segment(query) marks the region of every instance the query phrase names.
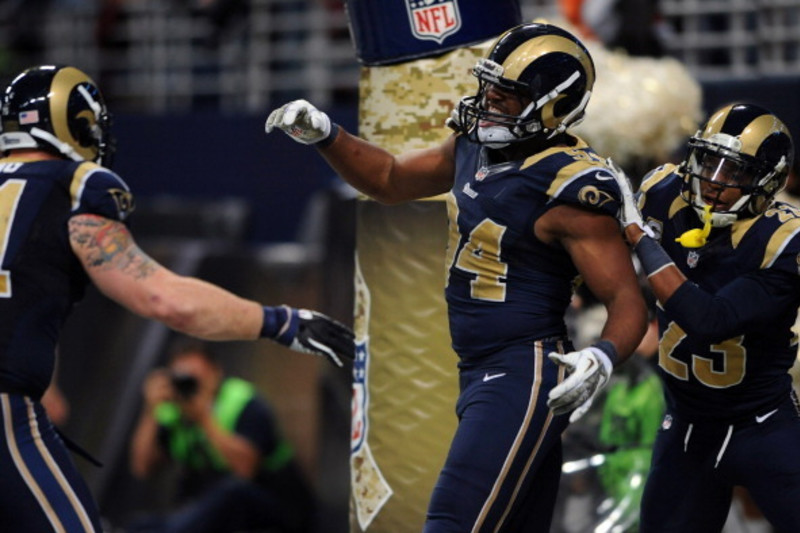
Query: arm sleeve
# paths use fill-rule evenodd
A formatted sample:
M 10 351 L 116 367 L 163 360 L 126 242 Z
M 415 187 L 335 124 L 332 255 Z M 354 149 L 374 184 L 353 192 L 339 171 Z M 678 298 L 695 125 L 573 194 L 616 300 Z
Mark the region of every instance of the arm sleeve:
M 683 283 L 664 305 L 666 311 L 687 334 L 713 342 L 721 341 L 736 335 L 758 323 L 768 322 L 784 314 L 794 304 L 796 291 L 800 290 L 800 284 L 797 277 L 778 270 L 766 269 L 738 278 L 713 295 L 703 290 L 690 281 Z

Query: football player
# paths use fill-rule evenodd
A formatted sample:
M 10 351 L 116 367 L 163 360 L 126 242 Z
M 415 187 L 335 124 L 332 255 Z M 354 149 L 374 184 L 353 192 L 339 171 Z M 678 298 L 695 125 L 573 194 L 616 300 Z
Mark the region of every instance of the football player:
M 773 198 L 784 187 L 793 159 L 793 143 L 786 125 L 770 111 L 754 104 L 738 103 L 718 109 L 699 132 L 689 140 L 686 160 L 678 165 L 666 164 L 652 171 L 642 183 L 638 205 L 623 174 L 616 173 L 625 199 L 620 220 L 660 303 L 658 313 L 660 330 L 659 371 L 665 385 L 667 409 L 655 444 L 652 467 L 644 493 L 641 515 L 642 532 L 720 532 L 728 514 L 734 485 L 745 487 L 773 526 L 780 532 L 800 531 L 800 411 L 788 372 L 797 352 L 797 336 L 791 331 L 800 303 L 800 210 Z
M 70 66 L 40 66 L 24 71 L 9 84 L 2 97 L 0 144 L 0 259 L 0 433 L 4 445 L 0 447 L 0 522 L 3 530 L 18 532 L 101 532 L 100 516 L 88 489 L 39 401 L 51 380 L 59 329 L 90 280 L 106 295 L 142 317 L 157 319 L 177 331 L 208 340 L 246 340 L 267 337 L 296 350 L 324 356 L 339 365 L 354 354 L 353 332 L 323 314 L 284 306 L 266 307 L 195 278 L 177 275 L 154 261 L 136 245 L 126 224 L 135 204 L 128 185 L 108 167 L 114 146 L 109 131 L 108 113 L 98 86 L 83 72 Z
M 291 102 L 271 112 L 266 123 L 267 132 L 279 128 L 301 143 L 313 144 L 337 173 L 362 192 L 383 203 L 394 203 L 447 193 L 450 233 L 447 261 L 449 276 L 446 291 L 453 348 L 459 356 L 460 394 L 457 404 L 458 426 L 428 508 L 425 532 L 549 532 L 561 469 L 561 432 L 585 411 L 615 365 L 629 356 L 644 335 L 647 313 L 631 260 L 615 218 L 620 192 L 605 162 L 585 142 L 565 131 L 582 117 L 595 79 L 594 65 L 586 48 L 571 34 L 553 25 L 534 23 L 517 26 L 503 34 L 472 70 L 479 81 L 478 94 L 461 99 L 449 123 L 457 132 L 438 146 L 397 156 L 352 135 L 330 121 L 327 115 L 304 100 Z M 580 277 L 606 307 L 609 315 L 599 342 L 574 352 L 564 320 L 575 280 Z

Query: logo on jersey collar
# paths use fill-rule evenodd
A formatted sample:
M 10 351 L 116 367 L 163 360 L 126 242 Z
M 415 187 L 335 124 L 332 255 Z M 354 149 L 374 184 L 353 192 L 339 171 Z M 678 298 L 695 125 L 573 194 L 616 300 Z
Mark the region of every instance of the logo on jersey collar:
M 475 178 L 477 181 L 481 181 L 485 178 L 490 175 L 501 173 L 512 169 L 516 166 L 516 162 L 508 162 L 492 165 L 482 164 L 475 174 Z
M 688 267 L 693 269 L 698 265 L 700 257 L 699 253 L 694 250 L 690 250 L 687 256 L 687 263 Z

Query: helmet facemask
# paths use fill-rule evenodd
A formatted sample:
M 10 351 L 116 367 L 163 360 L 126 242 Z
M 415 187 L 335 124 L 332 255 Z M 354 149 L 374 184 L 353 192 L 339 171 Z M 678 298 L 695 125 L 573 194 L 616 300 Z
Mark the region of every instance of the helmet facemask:
M 534 134 L 542 130 L 542 125 L 533 112 L 537 103 L 530 101 L 528 88 L 525 84 L 502 77 L 503 67 L 490 59 L 482 58 L 471 71 L 479 79 L 479 88 L 476 95 L 462 99 L 459 105 L 460 121 L 472 140 L 492 148 L 503 148 L 512 143 L 528 139 Z M 493 111 L 487 109 L 488 92 L 492 86 L 516 96 L 524 106 L 522 112 L 517 116 Z
M 554 138 L 581 119 L 590 97 L 595 75 L 593 62 L 587 50 L 574 36 L 562 29 L 548 24 L 530 23 L 512 28 L 499 37 L 486 57 L 478 61 L 472 72 L 479 82 L 478 91 L 474 96 L 462 98 L 455 111 L 450 125 L 473 141 L 494 148 L 502 148 L 511 144 L 532 140 L 546 140 Z M 492 105 L 492 91 L 502 92 L 504 97 L 516 96 L 521 104 L 519 113 L 514 115 L 494 109 Z
M 559 85 L 534 102 L 529 94 L 539 92 L 525 83 L 503 77 L 504 70 L 502 66 L 490 59 L 484 58 L 477 63 L 472 72 L 479 80 L 479 89 L 475 96 L 463 98 L 458 105 L 459 119 L 470 139 L 491 148 L 502 148 L 514 143 L 541 136 L 548 139 L 566 130 L 568 126 L 578 124 L 591 93 L 587 91 L 580 105 L 564 118 L 556 128 L 549 129 L 544 126 L 541 116 L 542 109 L 580 79 L 580 73 L 576 71 Z M 487 107 L 487 93 L 492 86 L 506 92 L 513 93 L 525 105 L 519 115 L 512 115 L 491 111 Z
M 97 156 L 94 161 L 103 166 L 110 168 L 113 162 L 114 154 L 116 150 L 116 141 L 111 131 L 112 118 L 105 105 L 100 105 L 99 109 L 95 109 L 96 120 L 88 125 L 87 127 L 92 143 L 97 145 Z
M 776 176 L 787 171 L 786 157 L 782 157 L 775 166 L 766 161 L 741 152 L 741 141 L 736 137 L 723 133 L 717 133 L 706 139 L 696 135 L 689 140 L 689 154 L 681 168 L 684 174 L 684 186 L 681 195 L 694 209 L 702 221 L 705 205 L 712 205 L 711 225 L 715 227 L 726 227 L 738 219 L 749 217 L 764 211 L 780 188 Z M 734 203 L 727 205 L 720 199 L 727 189 L 738 189 L 742 195 Z

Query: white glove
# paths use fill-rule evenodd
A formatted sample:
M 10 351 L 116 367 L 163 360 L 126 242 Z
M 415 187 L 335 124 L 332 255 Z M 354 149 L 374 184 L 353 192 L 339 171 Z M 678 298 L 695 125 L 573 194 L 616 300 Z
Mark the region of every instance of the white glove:
M 590 408 L 595 397 L 608 380 L 613 368 L 611 361 L 604 351 L 596 347 L 592 346 L 579 351 L 570 352 L 565 354 L 551 352 L 548 357 L 557 364 L 566 366 L 570 374 L 565 380 L 550 391 L 548 397 L 548 405 L 555 415 L 560 415 L 572 411 L 569 421 L 574 422 L 584 415 Z
M 281 129 L 298 142 L 309 145 L 317 143 L 326 139 L 330 136 L 332 127 L 330 119 L 327 114 L 319 110 L 306 100 L 300 99 L 288 103 L 272 111 L 266 121 L 265 130 L 268 134 L 275 128 Z
M 650 237 L 654 237 L 654 233 L 652 229 L 644 223 L 643 218 L 633 191 L 631 183 L 625 172 L 610 159 L 612 158 L 606 158 L 606 164 L 612 174 L 621 192 L 621 196 L 622 204 L 616 216 L 623 230 L 630 225 L 637 225 L 644 233 Z

